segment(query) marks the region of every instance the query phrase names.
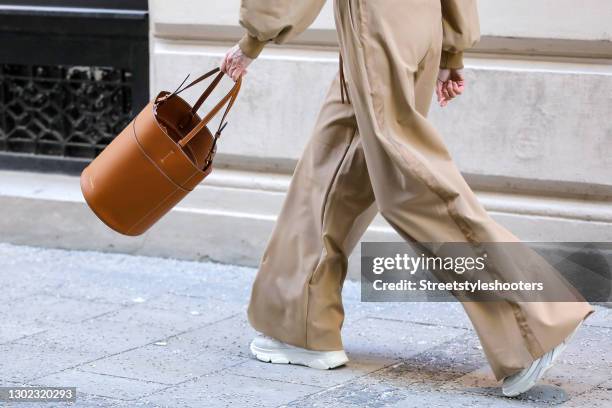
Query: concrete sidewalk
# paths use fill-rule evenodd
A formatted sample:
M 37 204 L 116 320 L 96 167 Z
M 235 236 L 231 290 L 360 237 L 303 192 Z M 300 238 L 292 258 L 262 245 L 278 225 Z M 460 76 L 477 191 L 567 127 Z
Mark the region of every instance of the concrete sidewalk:
M 279 407 L 375 407 L 544 406 L 561 404 L 568 407 L 612 407 L 612 310 L 600 307 L 586 323 L 542 384 L 520 399 L 504 398 L 489 370 L 476 337 L 459 304 L 410 303 L 366 304 L 359 302 L 359 284 L 347 281 L 344 292 L 347 317 L 344 332 L 345 345 L 351 361 L 345 368 L 322 372 L 301 367 L 265 364 L 252 359 L 247 348 L 254 333 L 246 321 L 245 310 L 255 270 L 233 266 L 91 252 L 64 251 L 0 244 L 0 385 L 77 386 L 77 407 Z M 11 407 L 62 407 L 70 404 L 0 404 Z

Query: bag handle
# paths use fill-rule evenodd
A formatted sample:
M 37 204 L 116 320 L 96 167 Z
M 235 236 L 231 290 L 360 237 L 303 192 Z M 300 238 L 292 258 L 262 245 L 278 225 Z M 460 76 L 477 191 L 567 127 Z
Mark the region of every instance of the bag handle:
M 218 67 L 207 72 L 196 79 L 186 86 L 181 88 L 186 81 L 189 76 L 189 73 L 187 76 L 175 91 L 171 93 L 165 95 L 157 101 L 158 104 L 164 102 L 172 96 L 177 95 L 202 81 L 208 78 L 216 73 L 219 73 L 199 98 L 196 103 L 191 110 L 192 117 L 199 109 L 203 103 L 208 97 L 216 87 L 222 78 L 224 74 L 220 72 L 220 68 Z
M 223 75 L 220 71 L 220 69 L 221 68 L 217 67 L 205 73 L 199 77 L 183 88 L 181 88 L 182 84 L 179 87 L 176 91 L 171 94 L 171 96 L 182 92 L 191 87 L 208 78 L 216 73 L 220 73 L 219 76 L 223 76 Z M 187 77 L 183 83 L 184 83 L 189 76 L 188 74 Z
M 224 75 L 223 73 L 219 73 L 196 102 L 193 107 L 191 111 L 191 116 L 193 117 L 199 109 L 219 83 Z
M 225 126 L 225 121 L 229 112 L 231 109 L 238 95 L 241 86 L 242 78 L 239 78 L 231 89 L 222 99 L 186 136 L 179 140 L 178 144 L 183 147 L 204 128 L 217 113 L 227 104 L 227 106 L 224 112 L 215 135 L 217 138 Z M 207 89 L 200 99 L 198 101 L 200 105 L 204 100 L 203 96 L 208 92 L 209 95 L 212 90 Z M 220 77 L 215 79 L 210 86 L 218 84 Z M 199 77 L 196 81 L 185 88 L 183 90 L 202 80 Z M 200 107 L 196 105 L 193 107 Z M 221 77 L 224 74 L 220 74 Z
M 239 78 L 228 93 L 186 136 L 179 140 L 178 144 L 183 147 L 192 140 L 198 132 L 202 130 L 215 115 L 230 101 L 223 115 L 215 136 L 215 140 L 219 136 L 226 124 L 225 120 L 238 95 L 241 85 L 242 78 Z M 224 73 L 220 72 L 220 68 L 216 67 L 202 75 L 184 87 L 182 87 L 189 75 L 185 79 L 174 92 L 165 95 L 156 102 L 156 104 L 162 103 L 171 97 L 180 93 L 206 79 L 217 73 L 216 77 L 198 99 L 190 111 L 191 117 L 193 117 L 218 84 L 224 75 Z
M 219 73 L 207 88 L 204 92 L 198 99 L 192 108 L 189 113 L 184 119 L 180 120 L 177 125 L 179 129 L 183 129 L 186 124 L 190 123 L 193 118 L 201 106 L 216 87 L 218 85 L 224 74 L 223 73 Z M 188 88 L 185 88 L 180 91 Z

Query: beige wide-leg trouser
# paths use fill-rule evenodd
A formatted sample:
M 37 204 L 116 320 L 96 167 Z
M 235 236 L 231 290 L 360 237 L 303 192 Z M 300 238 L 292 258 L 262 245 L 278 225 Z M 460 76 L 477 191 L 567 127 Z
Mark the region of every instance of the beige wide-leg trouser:
M 423 242 L 519 242 L 518 238 L 494 221 L 480 204 L 451 159 L 441 137 L 426 119 L 435 86 L 442 43 L 440 0 L 335 0 L 335 17 L 348 85 L 351 104 L 341 103 L 339 77 L 332 82 L 312 135 L 297 166 L 276 226 L 265 250 L 253 288 L 248 312 L 249 320 L 256 330 L 289 344 L 313 350 L 329 351 L 343 349 L 340 332 L 344 317 L 341 292 L 347 269 L 347 258 L 378 210 L 403 238 Z M 587 302 L 500 302 L 464 302 L 463 306 L 471 319 L 496 378 L 501 379 L 520 370 L 563 341 L 592 310 Z

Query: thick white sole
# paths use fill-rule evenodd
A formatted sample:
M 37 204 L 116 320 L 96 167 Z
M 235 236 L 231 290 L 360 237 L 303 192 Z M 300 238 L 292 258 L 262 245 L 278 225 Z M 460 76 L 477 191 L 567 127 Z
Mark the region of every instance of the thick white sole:
M 541 372 L 534 375 L 529 373 L 525 376 L 529 378 L 528 380 L 520 381 L 516 383 L 509 386 L 502 386 L 502 392 L 504 396 L 509 397 L 515 397 L 520 395 L 528 391 L 535 386 L 538 382 L 546 373 L 553 365 L 553 360 L 545 367 L 540 368 Z
M 574 331 L 559 345 L 553 350 L 553 355 L 548 364 L 544 367 L 540 367 L 540 373 L 532 374 L 534 373 L 529 373 L 524 376 L 529 380 L 520 381 L 508 386 L 502 386 L 502 392 L 505 397 L 515 397 L 526 392 L 535 386 L 537 383 L 553 365 L 557 359 L 563 352 L 575 334 L 581 326 L 583 322 L 581 321 Z M 531 368 L 535 369 L 537 368 L 533 367 Z
M 324 370 L 331 369 L 344 365 L 348 362 L 348 358 L 343 350 L 337 351 L 330 351 L 326 352 L 314 351 L 299 348 L 288 345 L 282 348 L 262 348 L 251 343 L 250 348 L 252 354 L 260 361 L 278 364 L 290 364 L 301 365 L 316 369 Z

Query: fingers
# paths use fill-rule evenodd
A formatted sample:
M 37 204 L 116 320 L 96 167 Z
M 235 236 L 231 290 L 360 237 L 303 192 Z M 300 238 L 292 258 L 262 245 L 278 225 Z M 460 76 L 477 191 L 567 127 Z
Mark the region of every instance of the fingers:
M 453 81 L 453 90 L 456 96 L 457 96 L 461 95 L 463 91 L 463 87 L 460 86 L 458 82 Z
M 238 45 L 236 45 L 229 50 L 228 50 L 220 64 L 220 70 L 225 73 L 229 76 L 236 82 L 239 78 L 247 73 L 247 67 L 253 60 L 244 55 Z
M 444 98 L 442 92 L 442 88 L 444 84 L 442 81 L 438 80 L 436 86 L 436 90 L 435 88 L 438 103 L 440 103 L 442 102 Z
M 235 68 L 231 68 L 228 72 L 228 74 L 235 82 L 235 79 L 234 79 L 236 75 L 236 70 Z
M 463 93 L 465 87 L 463 81 L 458 81 L 448 80 L 445 82 L 438 80 L 436 87 L 436 94 L 438 102 L 441 107 L 444 107 L 448 105 L 448 103 Z
M 231 68 L 235 63 L 236 57 L 236 47 L 238 46 L 234 46 L 226 52 L 224 57 L 221 63 L 220 68 L 221 71 L 229 75 L 229 72 Z
M 242 76 L 246 75 L 247 71 L 248 61 L 247 59 L 241 56 L 235 56 L 232 60 L 226 73 L 235 81 L 236 81 Z
M 228 69 L 227 73 L 235 82 L 240 77 L 242 70 L 241 62 L 239 57 L 237 56 L 233 56 Z
M 465 82 L 463 81 L 455 81 L 459 90 L 459 94 L 462 94 L 464 92 L 465 88 Z
M 449 94 L 454 98 L 462 94 L 463 90 L 463 86 L 462 88 L 456 81 L 449 81 L 449 86 L 448 84 L 449 90 Z
M 436 84 L 436 90 L 435 88 L 438 103 L 442 107 L 446 106 L 446 105 L 451 98 L 450 97 L 447 87 L 448 81 L 445 81 L 439 78 Z
M 449 93 L 448 82 L 445 82 L 442 87 L 442 93 L 443 97 L 445 100 L 449 100 L 453 98 L 451 96 Z
M 246 71 L 242 64 L 238 61 L 234 61 L 230 68 L 228 72 L 228 75 L 235 81 L 237 81 L 245 72 Z
M 228 73 L 229 76 L 235 81 L 237 81 L 240 77 L 246 73 L 246 70 L 239 65 L 235 65 L 237 66 L 232 67 Z
M 235 81 L 237 81 L 240 76 L 241 76 L 242 72 L 243 71 L 239 68 L 241 67 L 235 67 L 229 72 L 229 76 Z
M 222 72 L 227 73 L 228 59 L 228 54 L 226 54 L 223 58 L 220 65 L 220 69 Z

